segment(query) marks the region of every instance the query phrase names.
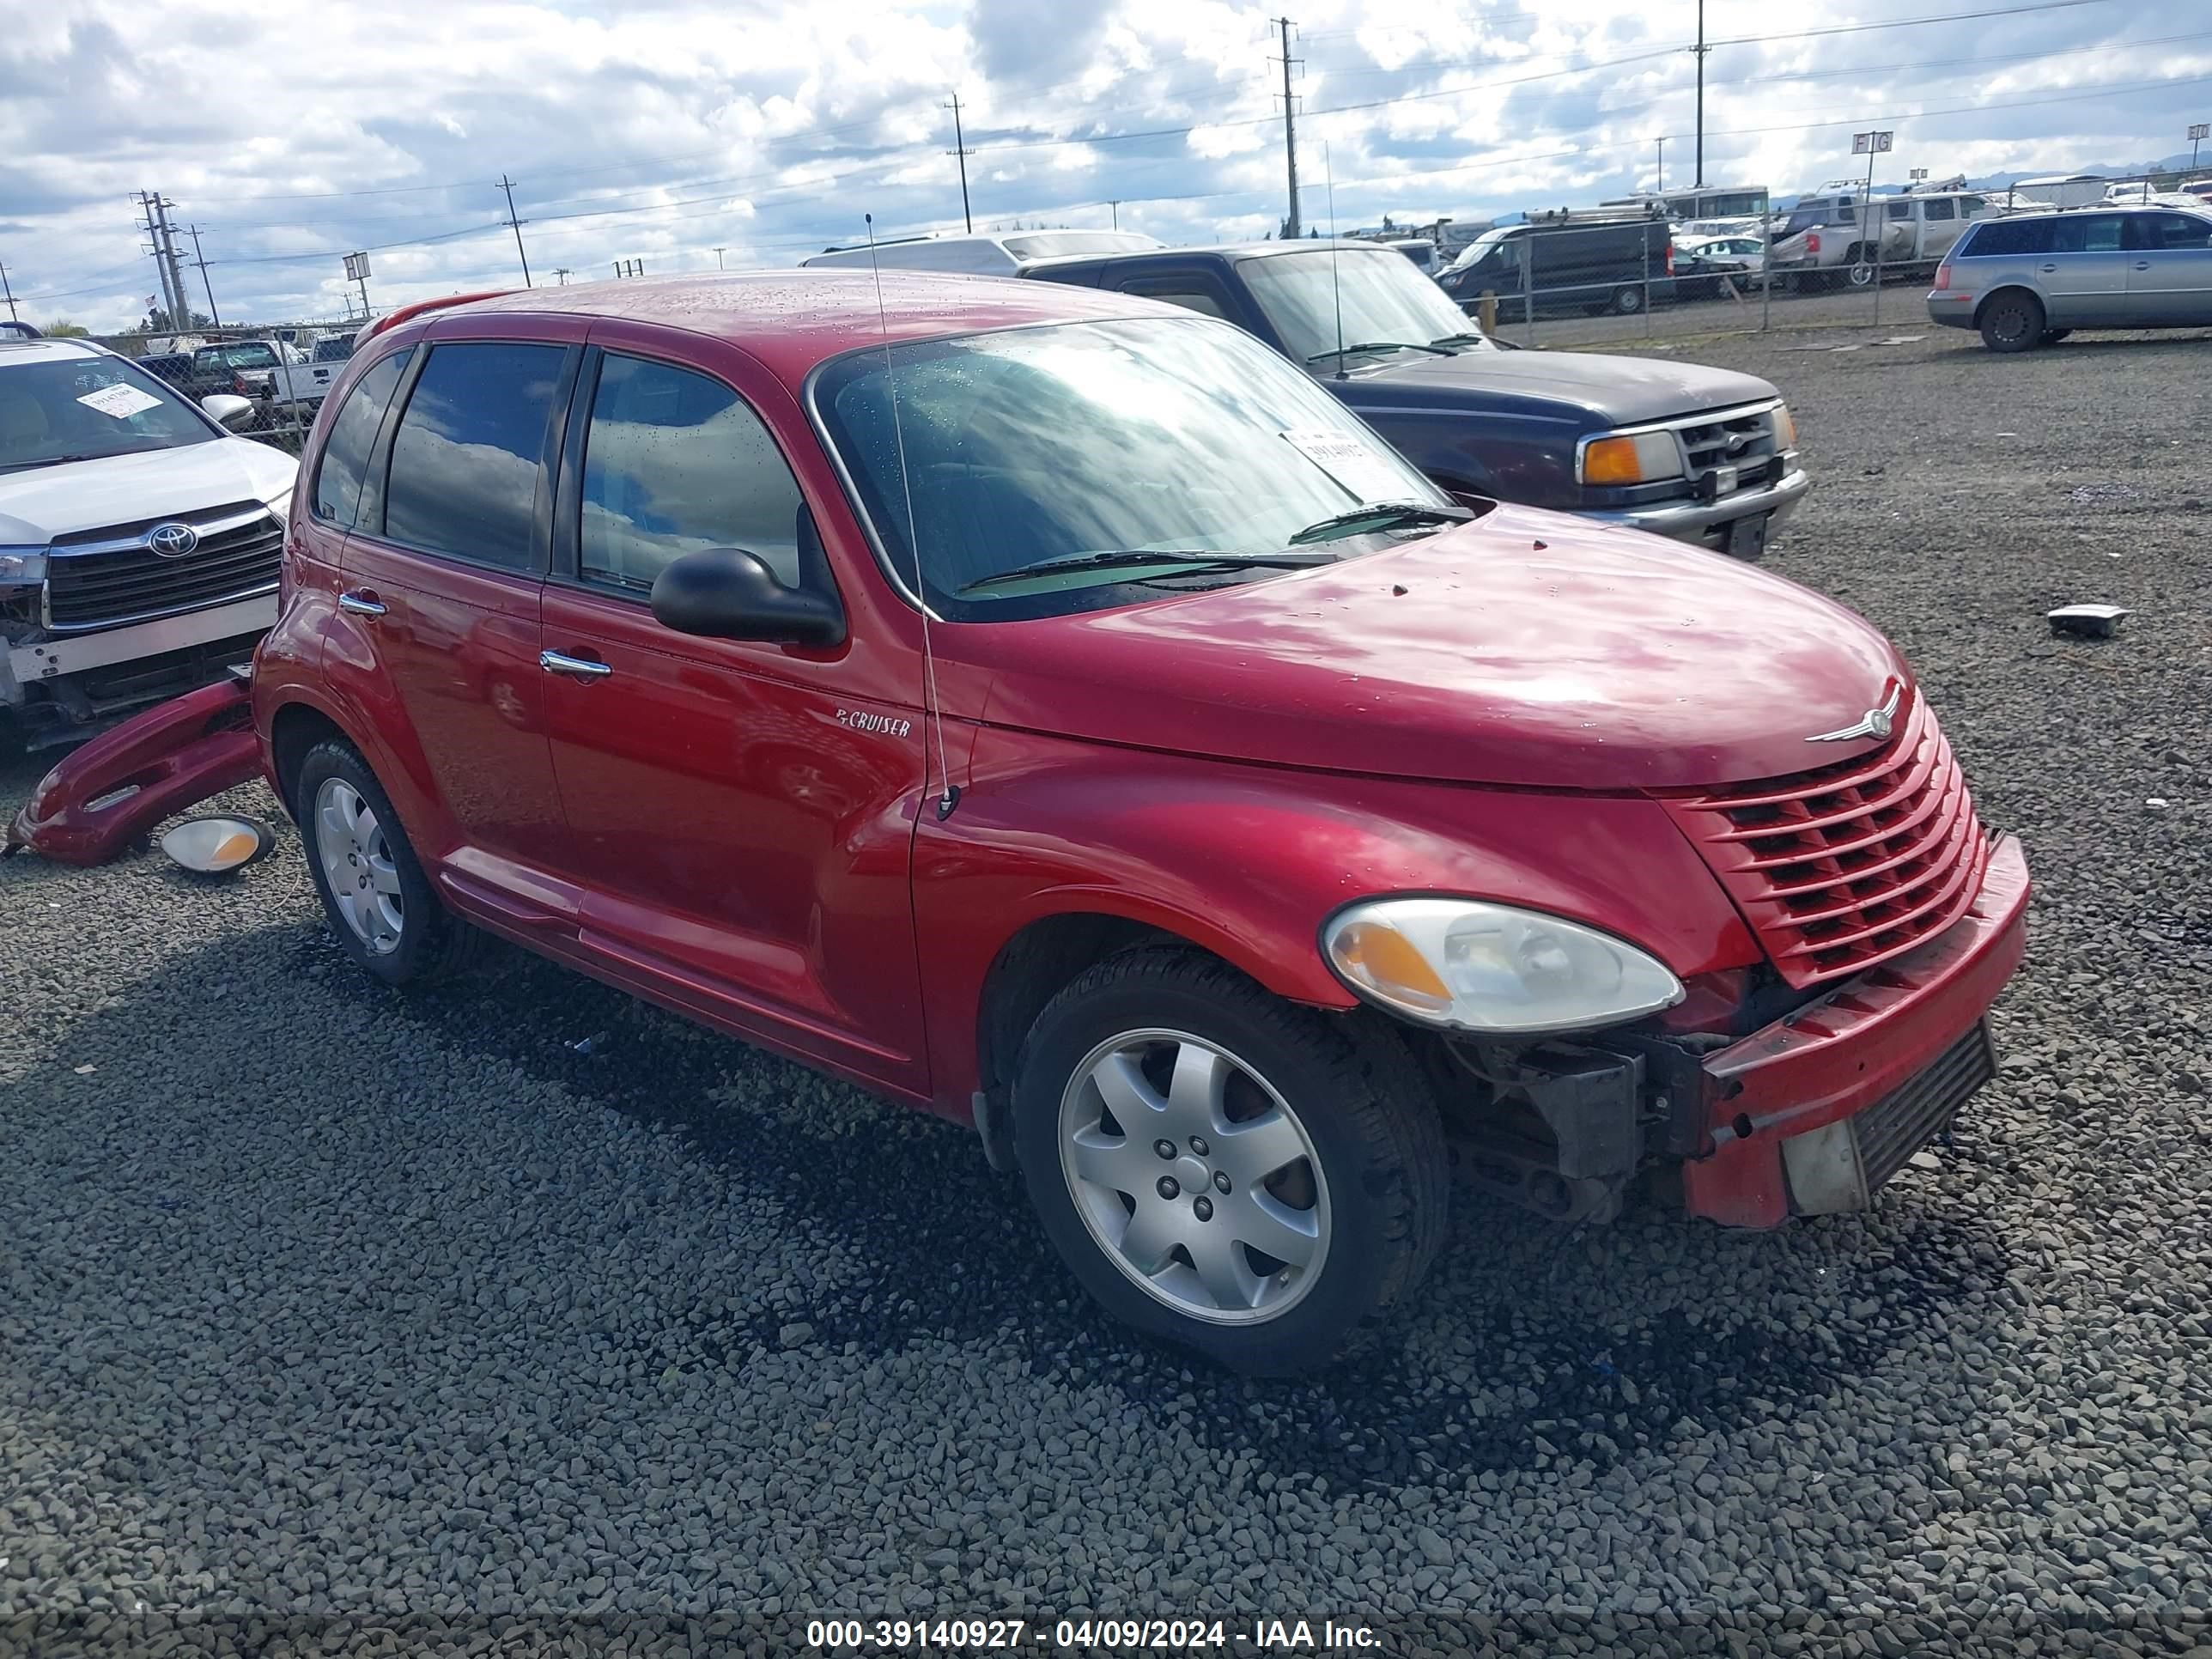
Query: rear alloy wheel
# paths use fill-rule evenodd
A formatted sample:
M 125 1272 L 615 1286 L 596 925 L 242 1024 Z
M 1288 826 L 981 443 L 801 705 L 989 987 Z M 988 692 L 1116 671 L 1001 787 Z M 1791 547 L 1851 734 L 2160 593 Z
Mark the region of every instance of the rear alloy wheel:
M 1875 274 L 1874 267 L 1864 260 L 1862 250 L 1854 250 L 1854 259 L 1848 274 L 1848 281 L 1853 288 L 1866 288 L 1873 285 Z
M 1985 302 L 1979 319 L 1979 331 L 1985 346 L 1993 352 L 2014 353 L 2030 350 L 2043 342 L 2045 313 L 2040 302 L 2033 295 L 2019 290 L 2006 290 Z
M 1127 951 L 1087 971 L 1047 1006 L 1025 1043 L 1015 1093 L 1016 1147 L 1032 1200 L 1054 1246 L 1091 1295 L 1121 1320 L 1247 1372 L 1274 1376 L 1319 1366 L 1368 1338 L 1422 1276 L 1441 1239 L 1447 1202 L 1441 1124 L 1420 1079 L 1395 1046 L 1356 1044 L 1339 1020 L 1288 1005 L 1218 961 L 1180 948 Z
M 409 842 L 388 799 L 363 757 L 343 739 L 316 744 L 301 759 L 291 788 L 294 811 L 308 851 L 311 873 L 341 950 L 368 975 L 392 987 L 434 981 L 467 967 L 483 936 L 444 908 Z

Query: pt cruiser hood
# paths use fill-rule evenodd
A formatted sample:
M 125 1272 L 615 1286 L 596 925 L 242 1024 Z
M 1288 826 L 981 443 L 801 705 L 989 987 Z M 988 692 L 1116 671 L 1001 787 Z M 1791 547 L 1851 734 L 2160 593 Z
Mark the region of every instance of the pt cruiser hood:
M 282 451 L 250 440 L 227 437 L 209 441 L 0 474 L 0 544 L 42 546 L 53 538 L 109 526 L 131 524 L 256 500 L 268 501 L 292 486 L 298 463 Z
M 1808 737 L 1856 724 L 1907 671 L 1889 642 L 1850 611 L 1783 579 L 1685 544 L 1534 509 L 1501 507 L 1474 523 L 1386 550 L 1186 598 L 1035 622 L 940 625 L 933 632 L 941 655 L 985 672 L 946 682 L 950 713 L 1000 725 L 1102 742 L 1264 763 L 1463 782 L 1613 791 L 1740 781 L 1802 771 L 1859 752 L 1849 744 L 1811 744 Z

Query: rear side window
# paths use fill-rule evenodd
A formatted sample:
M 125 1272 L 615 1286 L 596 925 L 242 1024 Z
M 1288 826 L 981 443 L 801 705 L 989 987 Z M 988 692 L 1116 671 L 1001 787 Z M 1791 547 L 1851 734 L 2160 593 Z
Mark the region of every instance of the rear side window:
M 344 529 L 351 526 L 356 518 L 367 466 L 386 409 L 411 356 L 412 347 L 396 352 L 373 365 L 349 392 L 333 420 L 318 466 L 311 509 L 315 519 Z
M 1930 198 L 1923 204 L 1924 220 L 1930 222 L 1952 220 L 1956 217 L 1957 211 L 1955 204 L 1948 198 Z
M 750 407 L 719 380 L 668 365 L 610 354 L 603 360 L 585 443 L 578 571 L 583 579 L 644 593 L 667 563 L 686 553 L 712 548 L 741 549 L 757 554 L 786 586 L 799 586 L 799 527 L 803 497 L 775 439 Z
M 1138 296 L 1158 300 L 1219 320 L 1230 320 L 1227 311 L 1218 297 L 1196 281 L 1176 282 L 1163 279 L 1148 282 L 1124 283 L 1121 291 Z
M 488 341 L 433 346 L 394 436 L 386 496 L 386 533 L 391 539 L 422 550 L 508 568 L 527 569 L 535 563 L 532 531 L 536 498 L 550 417 L 563 368 L 564 349 L 556 345 Z
M 2120 216 L 2110 214 L 2069 215 L 2053 222 L 2051 252 L 2060 253 L 2118 252 L 2122 246 L 2125 220 Z
M 2048 219 L 2007 219 L 1979 222 L 1971 230 L 1958 258 L 2019 257 L 2051 252 L 2054 221 Z

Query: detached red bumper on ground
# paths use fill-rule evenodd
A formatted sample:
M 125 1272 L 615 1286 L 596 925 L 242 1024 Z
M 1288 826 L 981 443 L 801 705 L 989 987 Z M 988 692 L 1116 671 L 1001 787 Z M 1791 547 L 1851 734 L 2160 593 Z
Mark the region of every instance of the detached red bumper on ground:
M 195 691 L 157 706 L 89 741 L 51 769 L 6 830 L 5 853 L 26 848 L 59 862 L 88 866 L 112 859 L 159 821 L 259 775 L 258 750 L 252 724 L 247 682 L 241 677 Z

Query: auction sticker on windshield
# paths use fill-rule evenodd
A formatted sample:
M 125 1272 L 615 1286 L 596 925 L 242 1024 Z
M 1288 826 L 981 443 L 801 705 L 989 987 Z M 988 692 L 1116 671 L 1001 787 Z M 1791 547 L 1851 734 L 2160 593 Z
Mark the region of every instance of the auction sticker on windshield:
M 1407 493 L 1407 481 L 1367 443 L 1353 435 L 1322 430 L 1285 431 L 1280 435 L 1363 504 L 1404 499 Z
M 76 401 L 118 420 L 126 418 L 158 405 L 161 399 L 126 383 L 116 382 L 80 397 Z

